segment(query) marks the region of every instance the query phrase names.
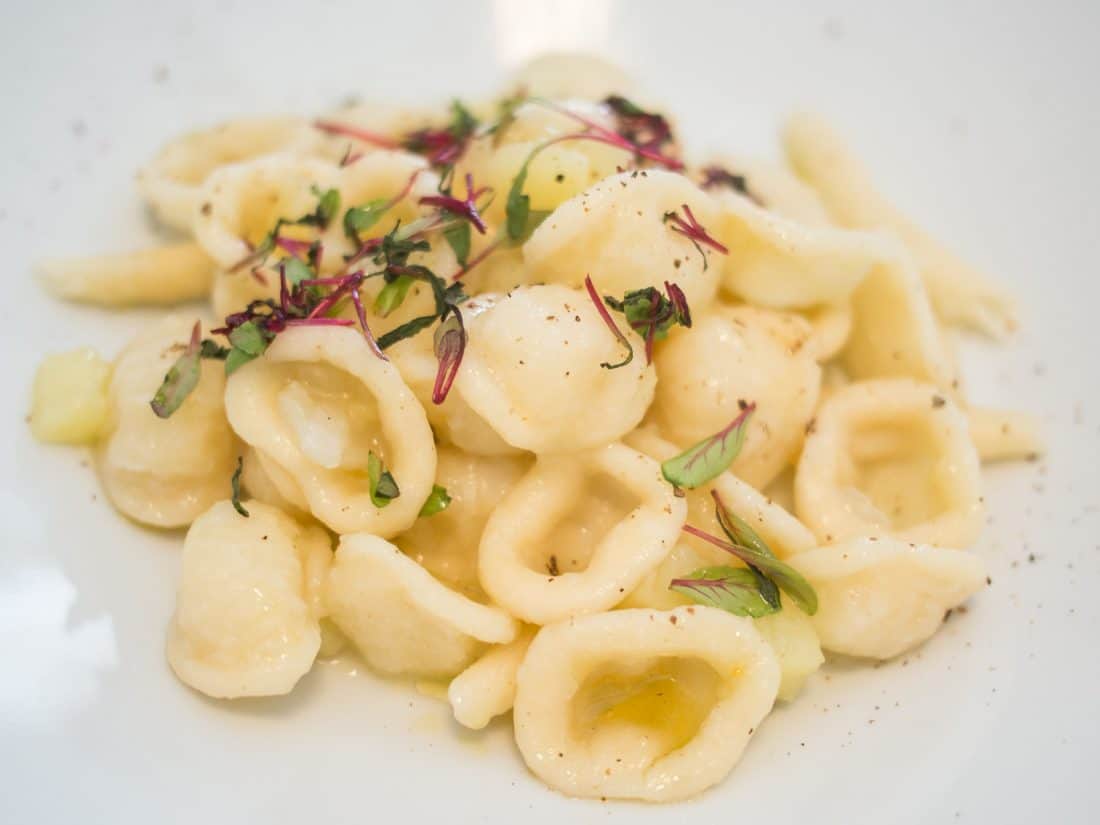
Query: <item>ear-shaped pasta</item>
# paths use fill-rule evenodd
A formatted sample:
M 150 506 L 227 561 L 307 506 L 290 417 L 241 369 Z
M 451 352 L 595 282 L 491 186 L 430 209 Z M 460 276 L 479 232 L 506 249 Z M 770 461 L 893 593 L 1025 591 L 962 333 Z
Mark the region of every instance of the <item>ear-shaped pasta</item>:
M 959 605 L 986 585 L 986 572 L 980 558 L 962 551 L 909 543 L 886 537 L 861 537 L 806 552 L 791 559 L 791 563 L 808 579 L 818 594 L 819 608 L 812 620 L 825 649 L 847 655 L 887 659 L 911 649 L 933 635 L 943 622 L 946 611 Z
M 214 264 L 197 244 L 186 242 L 125 253 L 45 261 L 38 266 L 44 285 L 56 296 L 69 300 L 106 306 L 128 306 L 138 304 L 172 304 L 205 297 L 210 289 L 214 274 Z
M 842 306 L 882 255 L 880 238 L 870 233 L 807 225 L 785 218 L 757 205 L 749 198 L 733 192 L 724 192 L 715 197 L 722 210 L 721 238 L 731 251 L 721 262 L 723 288 L 757 305 L 779 309 L 806 309 L 824 304 Z
M 825 207 L 817 193 L 803 182 L 785 165 L 758 158 L 732 157 L 727 155 L 718 157 L 702 165 L 703 169 L 715 166 L 742 177 L 749 196 L 758 205 L 776 215 L 809 227 L 827 227 L 832 223 Z M 710 191 L 722 191 L 717 188 Z
M 851 296 L 852 327 L 843 352 L 843 364 L 854 379 L 864 379 L 903 376 L 933 383 L 954 395 L 958 394 L 957 372 L 943 335 L 938 326 L 922 282 L 907 252 L 891 239 L 882 239 L 883 256 Z
M 698 222 L 716 236 L 720 229 L 720 213 L 713 199 L 682 175 L 657 169 L 619 173 L 603 180 L 559 206 L 543 222 L 522 248 L 531 279 L 580 287 L 587 273 L 602 293 L 619 298 L 627 291 L 652 286 L 662 288 L 665 281 L 674 282 L 684 291 L 693 312 L 701 312 L 714 298 L 725 256 L 708 248 L 697 249 L 692 241 L 666 223 L 663 216 L 670 212 L 683 213 L 682 205 L 687 203 Z
M 447 694 L 455 719 L 465 727 L 476 730 L 482 729 L 495 717 L 506 713 L 512 709 L 515 697 L 517 673 L 535 633 L 533 628 L 524 628 L 512 642 L 489 649 L 485 654 L 456 677 L 449 685 Z
M 467 454 L 453 448 L 441 447 L 438 452 L 437 483 L 445 488 L 452 500 L 446 509 L 430 517 L 418 519 L 414 525 L 393 541 L 397 546 L 447 586 L 478 602 L 487 600 L 478 578 L 478 545 L 489 516 L 528 469 L 531 463 L 528 457 L 485 457 Z
M 223 401 L 225 381 L 222 363 L 205 360 L 201 362 L 201 376 L 193 392 L 170 418 L 157 418 L 149 404 L 190 336 L 193 320 L 172 316 L 145 329 L 135 337 L 117 358 L 108 388 L 108 414 L 97 456 L 99 475 L 112 502 L 121 513 L 140 522 L 159 527 L 180 527 L 188 524 L 226 494 L 236 459 L 233 434 L 226 419 Z
M 972 407 L 967 410 L 970 433 L 982 462 L 1006 460 L 1034 459 L 1043 453 L 1043 447 L 1038 432 L 1038 423 L 1032 415 L 1016 411 L 1003 411 L 984 408 Z
M 540 456 L 532 470 L 505 496 L 486 524 L 480 545 L 479 575 L 486 592 L 514 615 L 531 623 L 542 624 L 571 616 L 608 609 L 620 601 L 665 558 L 678 536 L 686 515 L 686 504 L 661 477 L 659 465 L 649 457 L 618 443 L 586 453 L 566 456 Z
M 232 427 L 244 441 L 285 471 L 314 516 L 338 533 L 369 531 L 389 537 L 411 525 L 431 490 L 436 470 L 436 453 L 430 429 L 421 406 L 402 381 L 394 365 L 374 355 L 359 332 L 343 327 L 298 327 L 281 332 L 263 356 L 239 368 L 226 384 L 225 405 Z M 372 503 L 367 468 L 370 451 L 378 455 L 399 486 L 400 494 L 380 508 Z M 279 476 L 271 476 L 284 497 L 295 503 L 298 495 L 280 484 Z
M 491 644 L 506 644 L 516 637 L 517 623 L 501 609 L 479 604 L 446 587 L 390 543 L 365 533 L 342 536 L 326 585 L 325 600 L 333 621 L 354 643 L 371 667 L 384 673 L 412 675 L 429 678 L 454 676 Z
M 314 188 L 322 190 L 336 187 L 340 180 L 340 169 L 330 162 L 302 155 L 279 153 L 221 167 L 207 178 L 199 193 L 194 214 L 194 231 L 196 239 L 203 248 L 221 267 L 229 269 L 247 257 L 272 229 L 280 218 L 295 219 L 313 211 L 318 203 Z M 325 255 L 329 262 L 335 256 Z
M 722 780 L 738 761 L 751 736 L 772 707 L 780 681 L 775 656 L 748 619 L 705 607 L 686 607 L 667 612 L 637 609 L 620 610 L 563 622 L 543 628 L 535 638 L 519 671 L 514 711 L 516 742 L 529 768 L 548 785 L 570 796 L 671 801 L 689 797 Z
M 308 505 L 300 489 L 289 475 L 269 457 L 251 447 L 245 447 L 242 456 L 241 486 L 250 497 L 277 508 L 297 519 L 304 520 L 308 518 Z
M 793 701 L 801 692 L 808 678 L 821 667 L 825 660 L 820 643 L 811 618 L 804 613 L 787 598 L 781 611 L 754 620 L 754 626 L 772 649 L 779 663 L 781 675 L 778 698 L 785 702 Z
M 320 645 L 318 588 L 332 556 L 328 535 L 319 528 L 304 527 L 274 508 L 257 501 L 244 502 L 250 517 L 240 516 L 229 501 L 220 501 L 195 520 L 185 539 L 176 610 L 168 633 L 167 654 L 169 663 L 181 681 L 209 696 L 221 698 L 286 694 L 311 667 Z
M 641 339 L 636 339 L 639 351 L 628 365 L 610 370 L 600 364 L 616 363 L 624 357 L 621 346 L 606 326 L 585 292 L 551 285 L 519 288 L 469 321 L 469 344 L 454 386 L 462 399 L 510 445 L 542 453 L 573 451 L 610 443 L 636 426 L 644 415 L 652 397 L 657 376 L 640 351 Z
M 238 119 L 207 130 L 190 133 L 170 142 L 138 175 L 138 187 L 160 221 L 172 227 L 187 232 L 191 231 L 195 212 L 201 201 L 199 190 L 210 174 L 220 167 L 277 152 L 308 154 L 320 147 L 321 135 L 300 118 L 288 117 L 263 117 Z
M 804 314 L 814 330 L 807 345 L 814 354 L 815 359 L 820 363 L 830 360 L 839 354 L 847 344 L 853 323 L 852 310 L 847 306 L 841 307 L 823 306 Z
M 756 403 L 742 451 L 732 467 L 734 473 L 757 488 L 767 485 L 797 453 L 817 400 L 821 373 L 813 351 L 807 347 L 812 327 L 801 317 L 740 305 L 698 318 L 691 330 L 673 330 L 668 340 L 657 346 L 654 360 L 659 378 L 651 414 L 665 436 L 684 449 L 722 430 L 738 413 L 739 401 Z
M 728 471 L 704 487 L 684 491 L 688 507 L 687 523 L 714 535 L 723 535 L 714 512 L 714 501 L 710 494 L 711 489 L 717 491 L 728 508 L 748 523 L 781 559 L 809 549 L 817 544 L 813 533 L 779 505 Z M 680 536 L 670 553 L 623 601 L 624 606 L 664 609 L 690 603 L 686 597 L 669 590 L 669 582 L 702 567 L 735 563 L 729 555 L 698 539 L 685 534 Z M 681 452 L 674 444 L 663 439 L 651 428 L 640 428 L 627 436 L 626 443 L 658 461 L 666 460 Z
M 799 174 L 818 191 L 832 215 L 841 225 L 858 228 L 885 229 L 898 235 L 914 256 L 938 314 L 947 321 L 968 326 L 992 335 L 1002 335 L 1014 328 L 1016 312 L 1011 299 L 982 274 L 964 263 L 904 217 L 876 191 L 865 169 L 823 120 L 808 114 L 791 118 L 784 132 L 784 144 L 789 160 Z
M 968 434 L 966 417 L 953 402 L 938 394 L 934 387 L 903 379 L 855 383 L 839 390 L 820 407 L 798 464 L 795 485 L 798 515 L 825 544 L 857 535 L 892 535 L 904 541 L 963 548 L 975 540 L 982 526 L 979 461 Z

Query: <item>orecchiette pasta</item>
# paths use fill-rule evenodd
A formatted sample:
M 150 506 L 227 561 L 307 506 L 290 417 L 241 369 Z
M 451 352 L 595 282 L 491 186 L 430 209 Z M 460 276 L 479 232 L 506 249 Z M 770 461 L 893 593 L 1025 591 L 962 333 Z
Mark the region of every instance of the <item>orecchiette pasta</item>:
M 492 598 L 522 620 L 540 624 L 578 614 L 606 610 L 623 600 L 667 555 L 685 521 L 686 505 L 661 478 L 659 466 L 653 459 L 618 443 L 586 453 L 563 456 L 540 456 L 533 469 L 504 497 L 487 522 L 480 544 L 479 571 L 482 586 Z
M 465 727 L 476 730 L 484 728 L 494 717 L 501 715 L 512 709 L 515 697 L 517 675 L 534 635 L 534 629 L 528 628 L 521 631 L 515 640 L 506 644 L 493 647 L 456 677 L 448 686 L 447 696 L 456 720 Z
M 220 167 L 276 152 L 308 152 L 318 146 L 321 137 L 304 119 L 292 117 L 240 118 L 207 130 L 190 133 L 171 142 L 138 175 L 138 186 L 158 218 L 170 226 L 183 231 L 191 231 L 195 211 L 201 202 L 200 187 L 209 175 Z
M 667 801 L 686 798 L 720 781 L 736 763 L 758 725 L 774 704 L 779 684 L 779 669 L 772 651 L 752 626 L 752 622 L 711 608 L 685 607 L 666 612 L 638 609 L 616 611 L 546 626 L 536 636 L 518 673 L 514 712 L 516 741 L 529 768 L 550 786 L 572 796 L 622 798 Z
M 937 311 L 946 321 L 965 324 L 991 334 L 1003 334 L 1015 327 L 1015 310 L 1010 299 L 984 276 L 961 261 L 899 213 L 876 192 L 865 170 L 824 122 L 814 116 L 802 115 L 790 119 L 784 134 L 785 149 L 794 169 L 818 191 L 833 216 L 841 225 L 862 228 L 885 229 L 898 235 L 914 255 Z
M 986 574 L 981 560 L 968 552 L 910 543 L 896 539 L 872 536 L 851 539 L 794 556 L 790 562 L 815 586 L 821 604 L 813 622 L 823 647 L 831 651 L 854 656 L 888 659 L 914 647 L 932 635 L 943 622 L 946 611 L 957 606 L 986 586 Z
M 372 535 L 363 533 L 342 536 L 326 583 L 325 604 L 334 622 L 353 642 L 369 664 L 380 672 L 427 677 L 448 677 L 460 672 L 490 644 L 506 644 L 515 638 L 519 625 L 501 609 L 480 604 L 445 586 L 395 546 Z
M 510 445 L 538 452 L 564 452 L 584 449 L 613 441 L 639 424 L 653 396 L 656 373 L 640 356 L 617 370 L 600 366 L 621 361 L 623 351 L 585 292 L 555 285 L 518 288 L 472 319 L 469 325 L 469 345 L 455 387 L 461 399 Z
M 113 504 L 124 514 L 140 522 L 159 527 L 178 527 L 187 525 L 219 499 L 224 499 L 236 456 L 233 434 L 226 418 L 223 397 L 225 382 L 221 365 L 205 361 L 201 367 L 201 378 L 195 391 L 171 418 L 157 418 L 150 406 L 151 399 L 190 336 L 192 322 L 174 316 L 151 326 L 137 335 L 117 359 L 108 388 L 107 419 L 97 454 L 99 475 Z
M 388 537 L 412 525 L 431 490 L 436 468 L 436 451 L 423 409 L 403 382 L 394 365 L 376 357 L 358 332 L 338 327 L 305 327 L 285 331 L 268 349 L 264 358 L 242 366 L 227 382 L 225 393 L 226 410 L 233 428 L 243 440 L 285 471 L 313 515 L 337 532 L 371 531 Z M 372 503 L 367 472 L 369 455 L 372 451 L 389 467 L 401 493 L 381 507 Z M 279 488 L 284 497 L 295 503 L 298 494 Z
M 819 409 L 798 465 L 795 484 L 798 515 L 826 544 L 859 535 L 894 535 L 901 540 L 955 547 L 967 547 L 976 537 L 982 525 L 978 456 L 969 437 L 965 414 L 933 387 L 902 379 L 855 383 L 837 391 Z
M 579 286 L 589 274 L 601 293 L 621 297 L 626 291 L 650 286 L 661 287 L 665 281 L 673 280 L 683 289 L 693 310 L 702 311 L 713 298 L 724 261 L 718 252 L 694 245 L 691 240 L 668 226 L 663 217 L 687 204 L 700 224 L 717 232 L 720 211 L 712 198 L 681 175 L 655 170 L 614 174 L 562 204 L 547 217 L 524 246 L 525 263 L 533 280 Z
M 193 522 L 184 544 L 177 608 L 169 632 L 167 651 L 169 663 L 183 682 L 216 699 L 286 694 L 311 667 L 321 642 L 318 620 L 323 614 L 319 590 L 332 556 L 328 535 L 319 528 L 302 526 L 277 509 L 257 501 L 245 501 L 248 517 L 239 514 L 229 501 L 220 501 Z
M 651 414 L 667 438 L 684 448 L 719 431 L 739 413 L 739 402 L 755 402 L 754 424 L 732 471 L 752 485 L 763 488 L 798 453 L 806 425 L 811 420 L 819 391 L 820 371 L 813 351 L 806 346 L 813 329 L 799 316 L 739 305 L 697 318 L 691 330 L 674 332 L 657 350 L 655 360 L 658 376 L 657 391 Z
M 44 284 L 54 294 L 65 299 L 108 306 L 125 306 L 137 304 L 171 304 L 205 297 L 210 290 L 214 275 L 214 263 L 196 243 L 186 242 L 128 253 L 50 260 L 38 266 Z

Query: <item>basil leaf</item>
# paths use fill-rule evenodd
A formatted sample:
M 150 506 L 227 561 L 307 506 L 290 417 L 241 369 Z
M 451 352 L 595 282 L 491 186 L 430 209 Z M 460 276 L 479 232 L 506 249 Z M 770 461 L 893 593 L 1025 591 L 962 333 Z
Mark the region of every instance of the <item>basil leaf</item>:
M 368 470 L 369 492 L 372 503 L 379 508 L 385 507 L 393 499 L 398 497 L 400 493 L 397 483 L 389 471 L 385 469 L 381 460 L 373 451 L 368 454 Z
M 695 570 L 686 577 L 670 580 L 669 589 L 686 596 L 699 604 L 722 609 L 735 615 L 756 618 L 777 612 L 779 607 L 761 594 L 759 577 L 747 568 L 726 566 L 715 566 Z
M 452 499 L 445 487 L 438 485 L 433 485 L 432 491 L 419 512 L 419 517 L 429 517 L 443 511 L 448 508 L 452 501 Z
M 661 467 L 664 478 L 677 487 L 693 489 L 713 479 L 729 468 L 738 455 L 744 443 L 748 422 L 755 408 L 755 402 L 744 406 L 738 415 L 726 428 L 694 445 L 679 455 L 662 463 Z
M 443 234 L 445 239 L 453 251 L 460 266 L 465 267 L 467 263 L 471 247 L 471 225 L 467 221 L 462 221 L 444 230 Z
M 153 412 L 160 418 L 168 418 L 175 412 L 194 389 L 201 375 L 201 324 L 197 321 L 193 327 L 190 340 L 184 351 L 169 369 L 150 403 Z
M 246 508 L 241 504 L 240 497 L 241 489 L 240 484 L 243 467 L 243 457 L 239 456 L 236 469 L 231 478 L 232 504 L 235 510 L 244 517 L 249 517 L 250 515 Z

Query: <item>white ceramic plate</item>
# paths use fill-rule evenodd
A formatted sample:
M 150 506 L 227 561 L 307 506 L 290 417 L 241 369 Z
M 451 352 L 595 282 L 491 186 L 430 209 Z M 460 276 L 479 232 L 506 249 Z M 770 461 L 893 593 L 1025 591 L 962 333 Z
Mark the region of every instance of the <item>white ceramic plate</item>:
M 5 47 L 0 52 L 3 289 L 0 293 L 0 334 L 4 356 L 0 499 L 0 822 L 212 823 L 217 822 L 631 822 L 725 821 L 787 823 L 1095 822 L 1100 786 L 1094 775 L 1100 752 L 1100 659 L 1092 642 L 1100 617 L 1100 390 L 1095 363 L 1100 282 L 1097 261 L 1100 123 L 1096 101 L 1098 5 L 960 2 L 899 5 L 834 1 L 828 11 L 806 11 L 799 2 L 714 3 L 539 2 L 292 2 L 74 3 L 38 0 L 5 7 Z M 823 110 L 860 150 L 886 191 L 942 238 L 1012 287 L 1020 299 L 1025 327 L 1003 350 L 968 344 L 964 361 L 973 399 L 1041 414 L 1050 455 L 1038 464 L 992 468 L 986 472 L 990 525 L 979 546 L 994 584 L 920 652 L 880 668 L 828 666 L 799 701 L 772 715 L 729 780 L 694 802 L 674 808 L 567 800 L 545 789 L 524 770 L 503 721 L 481 736 L 461 732 L 436 700 L 358 672 L 354 661 L 317 667 L 287 699 L 226 704 L 203 700 L 176 682 L 164 662 L 161 642 L 173 604 L 180 536 L 145 531 L 120 520 L 103 499 L 83 453 L 34 445 L 24 422 L 29 384 L 39 353 L 90 343 L 113 354 L 134 319 L 50 302 L 30 279 L 30 262 L 44 256 L 137 246 L 150 235 L 130 181 L 135 168 L 172 134 L 239 113 L 320 109 L 351 93 L 404 100 L 488 91 L 507 68 L 542 47 L 579 47 L 620 59 L 678 116 L 689 143 L 774 153 L 774 132 L 784 113 L 801 106 Z

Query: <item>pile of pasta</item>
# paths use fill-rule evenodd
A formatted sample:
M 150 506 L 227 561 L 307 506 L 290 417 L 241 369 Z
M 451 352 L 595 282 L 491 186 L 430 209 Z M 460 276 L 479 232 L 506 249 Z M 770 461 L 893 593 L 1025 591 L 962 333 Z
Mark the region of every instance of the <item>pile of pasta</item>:
M 793 116 L 781 134 L 785 163 L 730 156 L 685 163 L 670 136 L 658 154 L 622 126 L 642 111 L 618 70 L 575 59 L 537 61 L 509 86 L 504 100 L 469 106 L 472 132 L 452 156 L 433 155 L 402 136 L 445 127 L 453 111 L 354 105 L 312 120 L 290 117 L 244 119 L 175 139 L 140 172 L 139 185 L 154 214 L 182 239 L 144 252 L 44 263 L 44 283 L 62 298 L 116 306 L 209 300 L 197 330 L 192 306 L 140 331 L 111 364 L 86 350 L 47 357 L 37 376 L 31 426 L 42 440 L 94 444 L 101 483 L 118 511 L 143 525 L 186 529 L 176 610 L 168 632 L 167 659 L 180 681 L 213 698 L 267 696 L 288 693 L 317 660 L 353 650 L 377 673 L 443 683 L 457 723 L 476 730 L 511 711 L 518 748 L 533 774 L 569 796 L 670 801 L 692 796 L 726 777 L 777 701 L 793 701 L 828 653 L 881 661 L 909 651 L 935 633 L 947 612 L 987 585 L 982 560 L 970 551 L 984 525 L 980 462 L 1025 457 L 1039 449 L 1029 418 L 971 405 L 957 373 L 947 329 L 964 326 L 997 337 L 1015 324 L 1009 299 L 886 204 L 836 135 L 816 116 Z M 463 287 L 460 360 L 440 401 L 440 336 L 426 329 L 378 349 L 387 333 L 433 310 L 435 282 L 413 278 L 396 306 L 378 307 L 387 277 L 356 282 L 364 326 L 348 301 L 324 323 L 289 324 L 232 371 L 217 357 L 203 357 L 179 409 L 163 418 L 149 404 L 192 344 L 250 306 L 279 307 L 288 260 L 308 254 L 318 282 L 345 274 L 357 248 L 338 220 L 293 223 L 289 242 L 263 248 L 274 224 L 311 213 L 321 192 L 336 190 L 343 208 L 385 203 L 377 234 L 430 218 L 441 189 L 460 201 L 468 180 L 484 227 L 465 231 L 469 249 L 426 234 L 407 260 Z M 723 535 L 716 499 L 814 590 L 813 616 L 787 596 L 757 617 L 671 583 L 703 570 L 745 564 L 699 534 Z M 740 421 L 733 460 L 693 488 L 669 482 L 667 463 Z M 685 323 L 640 332 L 609 300 L 640 293 L 690 310 Z M 532 225 L 516 239 L 510 224 L 522 207 Z M 597 139 L 555 139 L 582 130 Z

